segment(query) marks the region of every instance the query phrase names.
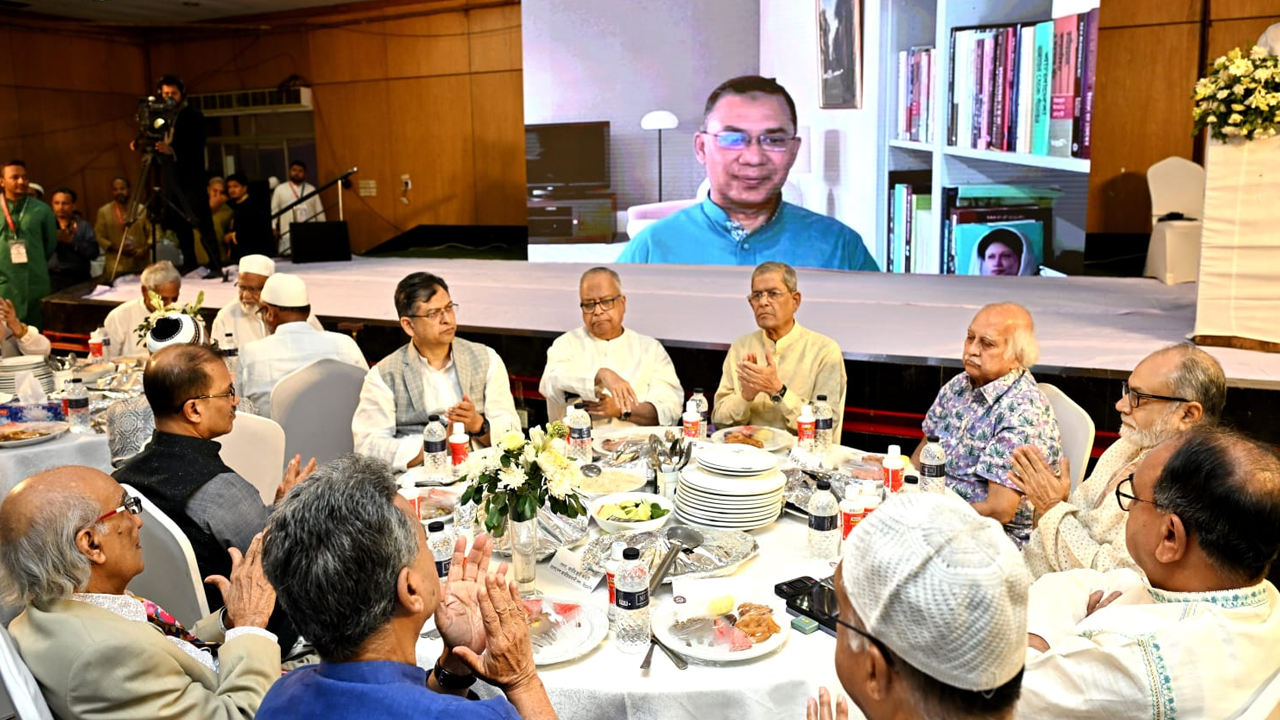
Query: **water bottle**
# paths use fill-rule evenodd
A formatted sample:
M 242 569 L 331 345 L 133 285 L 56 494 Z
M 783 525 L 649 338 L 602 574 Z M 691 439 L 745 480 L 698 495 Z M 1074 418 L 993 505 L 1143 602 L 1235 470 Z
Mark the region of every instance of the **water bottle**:
M 935 486 L 945 482 L 945 475 L 946 455 L 938 435 L 927 435 L 927 443 L 920 453 L 921 471 L 921 480 L 926 491 L 936 491 Z
M 591 418 L 585 409 L 585 404 L 580 402 L 575 404 L 566 416 L 565 422 L 569 429 L 569 442 L 571 459 L 577 459 L 587 463 L 592 461 L 592 440 L 591 436 L 592 424 Z
M 623 552 L 623 561 L 615 579 L 615 590 L 617 623 L 616 640 L 621 651 L 628 654 L 637 654 L 645 652 L 650 643 L 649 580 L 648 566 L 640 560 L 639 549 L 628 547 Z
M 437 573 L 442 580 L 447 578 L 450 569 L 454 546 L 454 539 L 450 533 L 445 532 L 443 521 L 433 521 L 428 524 L 428 546 L 433 556 Z
M 705 395 L 702 387 L 695 387 L 690 400 L 695 402 L 697 410 L 701 417 L 698 439 L 704 440 L 708 437 L 709 431 L 709 403 Z
M 825 457 L 833 444 L 838 444 L 834 430 L 834 411 L 827 401 L 827 395 L 818 395 L 813 410 L 815 421 L 815 447 L 814 452 L 820 459 Z
M 608 616 L 611 629 L 617 629 L 616 580 L 617 574 L 624 560 L 623 554 L 627 546 L 624 541 L 614 541 L 611 547 L 610 559 L 605 564 L 609 603 Z
M 233 380 L 238 377 L 238 351 L 232 333 L 227 332 L 219 346 L 220 352 Z
M 75 433 L 91 433 L 92 429 L 90 425 L 90 401 L 88 392 L 83 383 L 82 378 L 77 377 L 70 380 L 70 386 L 65 395 L 65 401 L 70 430 Z
M 432 484 L 449 484 L 452 479 L 452 471 L 450 454 L 446 437 L 446 430 L 438 415 L 430 415 L 428 422 L 423 431 L 423 464 L 426 474 L 426 480 Z
M 815 452 L 816 448 L 815 431 L 816 433 L 816 419 L 813 413 L 811 405 L 806 404 L 801 406 L 801 413 L 797 421 L 797 429 L 798 443 L 801 449 L 811 454 Z
M 818 480 L 815 491 L 811 496 L 808 505 L 809 523 L 808 544 L 810 558 L 829 559 L 838 556 L 841 531 L 839 520 L 839 504 L 830 489 L 830 483 L 826 480 Z

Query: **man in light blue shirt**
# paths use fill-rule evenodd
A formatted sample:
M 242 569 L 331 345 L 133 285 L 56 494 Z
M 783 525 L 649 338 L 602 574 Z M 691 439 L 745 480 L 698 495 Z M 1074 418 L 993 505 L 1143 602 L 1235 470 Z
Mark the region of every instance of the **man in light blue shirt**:
M 776 81 L 758 76 L 743 76 L 726 81 L 712 92 L 706 104 L 703 127 L 694 137 L 695 155 L 706 168 L 711 189 L 705 200 L 645 227 L 624 249 L 618 261 L 628 263 L 755 265 L 770 260 L 799 267 L 879 271 L 858 233 L 837 220 L 783 201 L 781 189 L 800 149 L 794 100 Z

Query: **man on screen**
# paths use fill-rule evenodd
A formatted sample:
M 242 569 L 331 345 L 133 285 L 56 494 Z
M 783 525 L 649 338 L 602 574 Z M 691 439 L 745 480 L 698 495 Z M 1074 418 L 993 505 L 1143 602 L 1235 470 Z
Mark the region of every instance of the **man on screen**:
M 795 102 L 776 80 L 755 76 L 741 76 L 722 83 L 708 97 L 701 130 L 694 136 L 695 157 L 706 167 L 710 188 L 708 198 L 645 227 L 624 249 L 618 262 L 753 266 L 765 261 L 778 261 L 797 267 L 879 271 L 858 233 L 838 221 L 782 200 L 782 188 L 800 149 Z

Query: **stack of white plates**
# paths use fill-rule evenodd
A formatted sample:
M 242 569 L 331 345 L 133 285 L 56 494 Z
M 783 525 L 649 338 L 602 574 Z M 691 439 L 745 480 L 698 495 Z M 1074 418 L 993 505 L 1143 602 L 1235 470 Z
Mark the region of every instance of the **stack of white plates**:
M 734 476 L 748 476 L 757 475 L 774 470 L 777 466 L 777 458 L 770 453 L 752 446 L 739 444 L 717 444 L 703 443 L 698 446 L 695 458 L 696 462 L 702 469 L 715 474 Z
M 52 369 L 48 366 L 43 356 L 17 356 L 0 359 L 0 392 L 13 394 L 17 392 L 17 379 L 24 371 L 33 373 L 46 392 L 54 392 L 54 378 Z
M 682 471 L 676 494 L 676 517 L 690 524 L 723 529 L 751 530 L 767 526 L 777 520 L 784 502 L 785 475 L 775 468 L 753 475 L 726 475 L 709 472 L 702 468 L 687 467 Z

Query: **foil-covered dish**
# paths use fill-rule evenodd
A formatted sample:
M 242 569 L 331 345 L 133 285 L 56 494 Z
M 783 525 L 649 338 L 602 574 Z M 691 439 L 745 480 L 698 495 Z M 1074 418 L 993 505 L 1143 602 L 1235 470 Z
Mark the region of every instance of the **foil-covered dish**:
M 844 474 L 840 472 L 826 469 L 808 469 L 800 467 L 791 467 L 783 470 L 786 480 L 784 495 L 787 504 L 802 511 L 806 509 L 818 479 L 826 479 L 831 485 L 831 490 L 838 500 L 843 500 L 852 485 L 854 495 L 860 490 L 862 480 Z
M 588 533 L 589 518 L 586 514 L 575 518 L 567 518 L 551 511 L 545 506 L 538 511 L 537 519 L 538 527 L 538 543 L 537 560 L 542 561 L 552 557 L 561 547 L 575 547 L 585 539 Z M 495 538 L 494 554 L 510 557 L 510 529 L 499 538 Z M 477 528 L 483 528 L 483 510 L 481 505 L 477 520 Z
M 732 574 L 745 562 L 756 555 L 759 549 L 756 539 L 751 535 L 742 531 L 699 528 L 704 541 L 695 548 L 687 548 L 677 556 L 665 582 L 671 582 L 674 578 L 695 579 L 719 577 Z M 613 542 L 620 541 L 640 550 L 640 559 L 647 564 L 651 574 L 671 547 L 664 528 L 656 531 L 605 535 L 592 540 L 583 552 L 583 564 L 588 571 L 599 573 L 605 572 L 605 563 L 609 558 Z

